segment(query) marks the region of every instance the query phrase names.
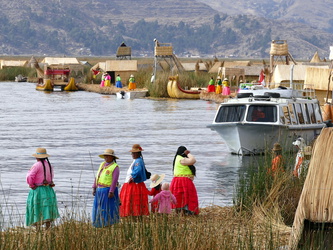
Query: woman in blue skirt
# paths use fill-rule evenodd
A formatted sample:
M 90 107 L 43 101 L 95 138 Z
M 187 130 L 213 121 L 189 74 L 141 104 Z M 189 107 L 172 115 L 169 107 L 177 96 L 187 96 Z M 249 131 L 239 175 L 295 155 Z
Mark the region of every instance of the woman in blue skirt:
M 27 175 L 26 180 L 30 188 L 31 188 L 27 199 L 26 214 L 26 225 L 28 226 L 33 225 L 38 227 L 44 224 L 47 230 L 51 225 L 51 223 L 54 219 L 59 218 L 56 195 L 53 189 L 54 185 L 53 180 L 53 169 L 48 159 L 49 155 L 47 153 L 45 148 L 37 148 L 36 153 L 32 155 L 36 158 L 37 162 L 32 166 Z
M 117 163 L 116 164 L 116 159 L 120 159 L 114 154 L 114 150 L 110 149 L 106 149 L 103 154 L 98 156 L 105 159 L 101 164 L 96 174 L 95 180 L 93 186 L 93 195 L 95 196 L 93 205 L 92 216 L 92 222 L 94 227 L 106 227 L 119 222 L 119 200 L 118 189 L 117 185 L 119 177 L 119 167 Z

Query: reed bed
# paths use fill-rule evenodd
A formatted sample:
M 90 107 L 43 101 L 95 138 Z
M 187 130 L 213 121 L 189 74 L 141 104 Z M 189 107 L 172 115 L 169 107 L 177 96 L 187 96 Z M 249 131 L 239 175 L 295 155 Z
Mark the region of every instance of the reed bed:
M 223 207 L 211 206 L 213 207 L 204 208 L 199 216 L 189 216 L 185 217 L 174 214 L 167 216 L 155 214 L 140 218 L 122 218 L 121 223 L 105 228 L 93 228 L 88 219 L 79 221 L 71 219 L 62 218 L 59 224 L 46 231 L 42 230 L 37 231 L 33 228 L 14 228 L 0 233 L 0 243 L 1 249 L 110 249 L 110 248 L 117 249 L 273 249 L 281 245 L 285 245 L 288 239 L 289 235 L 282 231 L 274 229 L 269 223 L 260 224 L 256 219 L 249 214 L 241 212 L 237 212 L 231 207 Z

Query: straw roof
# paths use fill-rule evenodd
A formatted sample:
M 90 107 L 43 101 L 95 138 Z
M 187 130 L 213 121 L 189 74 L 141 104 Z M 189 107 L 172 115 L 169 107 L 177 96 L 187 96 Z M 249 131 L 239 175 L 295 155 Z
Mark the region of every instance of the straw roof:
M 195 71 L 196 69 L 196 67 L 197 63 L 182 63 L 183 67 L 184 67 L 185 71 Z M 207 71 L 207 67 L 206 67 L 205 63 L 198 63 L 199 67 L 199 71 Z
M 317 50 L 314 55 L 310 61 L 312 63 L 316 63 L 321 62 L 321 60 L 319 56 Z
M 23 67 L 27 66 L 28 62 L 29 61 L 23 60 L 16 60 L 18 61 L 12 60 L 0 60 L 0 67 L 1 69 L 5 67 Z
M 50 66 L 55 65 L 68 65 L 79 64 L 80 66 L 80 62 L 75 58 L 59 57 L 45 57 L 42 61 L 43 64 L 46 64 Z
M 215 62 L 211 69 L 210 68 L 209 73 L 214 74 L 216 73 L 217 74 L 220 67 L 222 67 L 223 62 L 217 61 L 219 62 Z
M 289 244 L 290 249 L 296 249 L 299 241 L 301 239 L 304 227 L 304 220 L 308 220 L 312 222 L 322 223 L 326 222 L 333 223 L 333 208 L 332 204 L 333 200 L 333 159 L 332 155 L 333 147 L 333 127 L 328 128 L 324 128 L 314 144 L 313 152 L 309 167 L 308 172 L 301 195 L 296 212 L 291 234 Z

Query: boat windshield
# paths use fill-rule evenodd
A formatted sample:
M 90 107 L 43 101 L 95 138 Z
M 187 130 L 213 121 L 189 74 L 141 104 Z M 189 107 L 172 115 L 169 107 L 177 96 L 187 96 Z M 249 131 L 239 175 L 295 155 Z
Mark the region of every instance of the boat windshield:
M 246 119 L 246 121 L 253 122 L 276 122 L 277 120 L 277 110 L 276 106 L 272 106 L 256 105 L 250 105 L 249 108 Z
M 221 106 L 216 117 L 215 122 L 219 123 L 220 122 L 236 122 L 243 121 L 244 119 L 244 118 L 246 107 L 245 105 L 238 105 L 228 106 L 224 105 L 226 106 Z

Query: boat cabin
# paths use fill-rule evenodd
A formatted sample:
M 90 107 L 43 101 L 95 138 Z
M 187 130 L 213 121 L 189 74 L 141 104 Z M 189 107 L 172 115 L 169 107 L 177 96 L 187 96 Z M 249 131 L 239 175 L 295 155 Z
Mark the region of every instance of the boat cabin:
M 292 150 L 293 146 L 292 143 L 297 137 L 301 137 L 305 139 L 307 143 L 311 143 L 320 133 L 321 129 L 326 126 L 323 120 L 318 99 L 303 98 L 299 92 L 289 89 L 275 89 L 273 90 L 263 89 L 259 91 L 238 92 L 238 98 L 232 98 L 221 104 L 216 114 L 212 124 L 208 125 L 209 128 L 219 133 L 232 153 L 244 155 L 253 154 L 260 154 L 271 148 L 275 142 L 279 142 L 283 146 L 285 150 Z

